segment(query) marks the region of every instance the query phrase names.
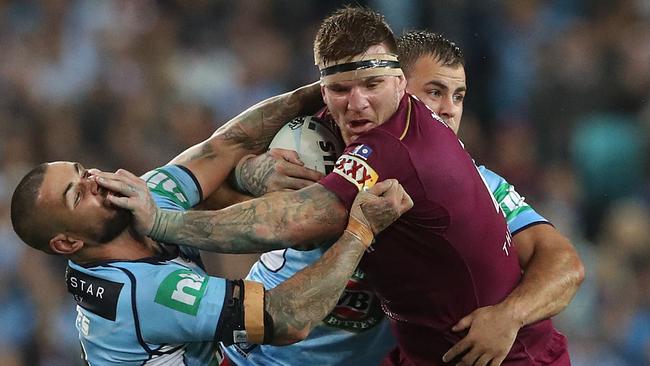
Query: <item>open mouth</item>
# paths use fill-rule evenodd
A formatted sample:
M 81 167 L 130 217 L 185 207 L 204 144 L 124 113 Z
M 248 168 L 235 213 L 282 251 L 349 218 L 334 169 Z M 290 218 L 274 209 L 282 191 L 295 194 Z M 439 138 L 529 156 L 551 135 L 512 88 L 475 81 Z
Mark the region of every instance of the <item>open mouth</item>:
M 349 122 L 350 127 L 354 129 L 360 128 L 365 126 L 371 123 L 371 121 L 364 119 L 362 120 L 353 120 Z

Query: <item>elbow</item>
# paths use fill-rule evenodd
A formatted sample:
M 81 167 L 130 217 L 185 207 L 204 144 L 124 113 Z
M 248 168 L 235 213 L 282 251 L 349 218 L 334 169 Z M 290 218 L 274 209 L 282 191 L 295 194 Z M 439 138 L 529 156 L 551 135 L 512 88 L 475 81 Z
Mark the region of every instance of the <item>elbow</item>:
M 584 265 L 577 252 L 575 248 L 568 239 L 564 239 L 566 240 L 566 251 L 568 255 L 567 261 L 569 270 L 573 281 L 572 281 L 576 289 L 585 281 L 586 271 Z
M 583 263 L 579 257 L 576 252 L 576 255 L 574 267 L 575 279 L 576 287 L 578 287 L 584 282 L 586 275 L 586 271 Z
M 279 323 L 274 324 L 273 338 L 270 344 L 277 346 L 281 346 L 293 344 L 305 340 L 309 335 L 314 326 L 314 323 L 300 324 L 296 322 L 293 318 L 290 325 L 286 323 L 290 322 L 286 319 L 284 319 Z
M 280 339 L 275 340 L 274 345 L 288 345 L 296 343 L 302 341 L 308 337 L 310 330 L 304 329 L 293 331 L 287 334 Z

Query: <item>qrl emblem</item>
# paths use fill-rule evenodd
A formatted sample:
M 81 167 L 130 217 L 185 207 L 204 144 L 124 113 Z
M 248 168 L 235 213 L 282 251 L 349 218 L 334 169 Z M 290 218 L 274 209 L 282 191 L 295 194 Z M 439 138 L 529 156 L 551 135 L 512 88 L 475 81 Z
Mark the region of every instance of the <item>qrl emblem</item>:
M 379 177 L 376 171 L 365 161 L 357 157 L 344 154 L 337 161 L 333 172 L 336 173 L 355 185 L 359 191 L 363 190 L 365 188 L 370 188 L 376 184 Z

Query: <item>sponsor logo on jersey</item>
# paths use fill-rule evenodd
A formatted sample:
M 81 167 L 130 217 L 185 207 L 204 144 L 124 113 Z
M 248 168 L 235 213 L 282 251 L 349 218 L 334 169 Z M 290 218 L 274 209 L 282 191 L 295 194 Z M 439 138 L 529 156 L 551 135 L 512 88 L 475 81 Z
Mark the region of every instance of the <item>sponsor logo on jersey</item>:
M 156 293 L 155 302 L 178 311 L 194 316 L 197 314 L 200 303 L 206 291 L 208 279 L 193 272 L 187 269 L 179 269 L 168 275 L 161 283 Z
M 362 159 L 367 160 L 369 157 L 373 152 L 372 148 L 368 147 L 370 146 L 364 145 L 363 144 L 354 148 L 349 154 L 362 158 Z
M 383 318 L 383 313 L 380 305 L 380 301 L 365 281 L 365 275 L 361 270 L 357 269 L 348 283 L 336 306 L 333 310 L 323 321 L 326 325 L 353 332 L 360 332 L 368 330 L 377 325 Z
M 500 205 L 506 217 L 506 221 L 510 222 L 521 213 L 533 209 L 525 202 L 525 198 L 520 195 L 514 188 L 513 186 L 508 183 L 501 183 L 494 192 L 494 197 Z
M 338 174 L 355 185 L 358 189 L 360 191 L 366 188 L 370 188 L 376 184 L 379 177 L 376 171 L 365 161 L 357 157 L 346 154 L 343 154 L 337 161 L 334 169 L 334 173 Z
M 90 275 L 67 266 L 66 273 L 66 280 L 68 292 L 72 294 L 75 300 L 79 306 L 87 310 L 108 320 L 116 320 L 116 313 L 118 298 L 123 287 L 122 283 L 107 280 Z
M 146 182 L 147 186 L 152 193 L 161 196 L 166 197 L 176 204 L 185 209 L 190 209 L 191 207 L 189 200 L 185 194 L 180 188 L 180 184 L 178 183 L 173 175 L 163 169 L 157 169 L 149 172 L 142 176 L 142 179 Z

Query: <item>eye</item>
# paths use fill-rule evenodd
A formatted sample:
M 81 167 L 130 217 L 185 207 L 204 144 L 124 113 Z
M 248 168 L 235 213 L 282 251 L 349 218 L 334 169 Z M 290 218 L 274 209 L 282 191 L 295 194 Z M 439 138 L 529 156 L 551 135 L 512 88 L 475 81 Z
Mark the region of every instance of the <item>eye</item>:
M 455 94 L 454 97 L 453 96 L 455 102 L 463 102 L 465 97 L 465 95 L 461 94 Z
M 437 89 L 434 89 L 427 92 L 431 97 L 433 97 L 437 98 L 442 96 L 441 91 Z
M 328 89 L 334 93 L 336 93 L 338 94 L 347 92 L 347 88 L 344 87 L 339 85 L 332 85 L 328 86 Z
M 81 192 L 78 191 L 75 195 L 74 203 L 74 207 L 76 207 L 79 203 L 81 199 Z

